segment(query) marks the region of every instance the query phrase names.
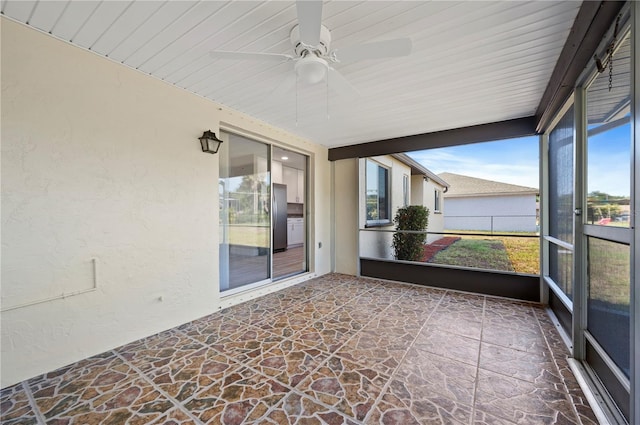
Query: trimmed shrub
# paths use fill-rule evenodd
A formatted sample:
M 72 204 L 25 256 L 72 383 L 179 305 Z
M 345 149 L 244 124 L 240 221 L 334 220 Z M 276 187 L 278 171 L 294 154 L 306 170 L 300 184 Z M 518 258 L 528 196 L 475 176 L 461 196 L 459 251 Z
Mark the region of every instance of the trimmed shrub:
M 420 261 L 423 255 L 424 245 L 426 241 L 426 230 L 428 225 L 429 210 L 425 206 L 419 205 L 412 205 L 399 208 L 393 220 L 396 227 L 396 231 L 408 230 L 415 231 L 423 231 L 424 233 L 402 233 L 398 232 L 394 233 L 392 245 L 397 260 L 416 261 Z

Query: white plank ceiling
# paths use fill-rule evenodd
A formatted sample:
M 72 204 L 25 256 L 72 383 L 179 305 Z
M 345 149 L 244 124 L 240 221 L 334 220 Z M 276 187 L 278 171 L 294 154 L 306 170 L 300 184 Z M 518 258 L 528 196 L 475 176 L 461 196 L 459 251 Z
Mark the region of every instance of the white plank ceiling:
M 329 147 L 340 146 L 529 116 L 534 114 L 580 6 L 580 1 L 324 1 L 322 22 L 331 32 L 333 49 L 373 41 L 404 37 L 412 38 L 414 52 L 408 57 L 364 61 L 334 66 L 360 93 L 360 97 L 348 96 L 321 83 L 311 86 L 301 84 L 283 95 L 273 95 L 273 90 L 293 69 L 293 64 L 212 58 L 207 52 L 217 50 L 294 54 L 288 35 L 297 21 L 295 1 L 108 1 L 2 0 L 1 11 L 5 16 L 170 83 Z

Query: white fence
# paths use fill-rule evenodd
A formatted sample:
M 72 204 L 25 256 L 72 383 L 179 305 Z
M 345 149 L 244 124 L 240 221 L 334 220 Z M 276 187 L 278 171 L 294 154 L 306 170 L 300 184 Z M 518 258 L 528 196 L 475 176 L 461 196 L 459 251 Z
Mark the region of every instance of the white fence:
M 468 230 L 492 232 L 538 232 L 538 220 L 536 215 L 501 215 L 479 216 L 451 216 L 445 214 L 445 229 L 450 230 Z

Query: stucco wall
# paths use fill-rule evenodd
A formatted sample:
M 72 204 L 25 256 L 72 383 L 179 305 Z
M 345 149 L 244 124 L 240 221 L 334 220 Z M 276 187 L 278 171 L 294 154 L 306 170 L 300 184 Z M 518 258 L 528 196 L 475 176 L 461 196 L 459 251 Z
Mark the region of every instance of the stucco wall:
M 411 177 L 412 186 L 411 205 L 423 205 L 429 209 L 429 217 L 428 232 L 444 232 L 444 211 L 445 207 L 444 194 L 444 188 L 438 184 L 434 183 L 433 180 L 426 181 L 422 175 L 415 175 Z M 435 190 L 441 190 L 440 211 L 435 212 Z M 431 243 L 443 237 L 443 235 L 435 234 L 428 234 L 427 239 L 427 243 Z
M 513 196 L 497 196 L 446 198 L 445 229 L 466 230 L 522 231 L 532 232 L 537 230 L 536 221 L 536 195 L 515 195 Z
M 346 159 L 333 162 L 334 172 L 334 240 L 333 246 L 335 262 L 334 271 L 341 273 L 356 275 L 358 270 L 358 231 L 358 159 Z
M 3 18 L 1 22 L 2 86 L 2 277 L 1 350 L 2 387 L 216 311 L 222 307 L 290 283 L 281 283 L 230 299 L 220 299 L 218 288 L 218 156 L 202 153 L 197 139 L 207 128 L 218 132 L 221 125 L 261 135 L 310 155 L 310 252 L 312 273 L 323 274 L 330 271 L 330 168 L 325 148 L 100 57 Z M 97 290 L 61 299 L 13 309 L 21 304 L 94 287 L 93 258 L 97 266 Z

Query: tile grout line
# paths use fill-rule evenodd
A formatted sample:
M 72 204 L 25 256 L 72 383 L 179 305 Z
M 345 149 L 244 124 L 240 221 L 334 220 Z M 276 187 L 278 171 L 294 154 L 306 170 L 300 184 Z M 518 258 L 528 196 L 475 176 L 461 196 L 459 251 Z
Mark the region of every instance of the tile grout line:
M 360 423 L 360 422 L 324 403 L 320 400 L 309 396 L 292 386 L 283 383 L 263 373 L 251 366 L 242 362 L 239 362 L 234 358 L 225 353 L 221 352 L 210 345 L 202 342 L 187 334 L 183 330 L 176 328 L 176 330 L 181 333 L 189 339 L 201 345 L 208 350 L 213 350 L 224 357 L 242 368 L 246 368 L 259 375 L 282 385 L 291 390 L 285 395 L 274 405 L 269 407 L 265 413 L 261 416 L 256 421 L 260 420 L 266 417 L 279 406 L 290 393 L 294 392 L 302 397 L 304 397 L 327 408 L 331 411 L 356 422 Z M 260 320 L 256 324 L 248 323 L 244 323 L 239 320 L 229 316 L 230 320 L 249 328 L 253 328 L 262 330 L 276 336 L 278 335 L 270 331 L 261 328 L 256 325 L 263 322 L 268 319 L 267 318 Z M 335 353 L 321 351 L 325 354 L 327 354 L 327 358 L 316 366 L 310 373 L 311 374 L 327 363 L 328 361 Z M 337 310 L 344 307 L 346 304 L 340 306 L 314 321 L 309 325 L 304 328 L 305 329 L 312 326 L 317 322 L 332 314 Z M 308 302 L 307 300 L 292 304 L 286 308 L 295 307 Z M 294 333 L 289 337 L 284 337 L 281 342 L 287 340 L 294 341 L 296 340 L 290 339 L 300 331 Z M 183 403 L 186 403 L 192 400 L 198 394 L 194 394 L 184 400 Z M 277 344 L 265 352 L 265 354 L 269 352 L 280 344 Z M 321 293 L 310 299 L 313 299 L 323 294 Z M 210 388 L 214 383 L 202 389 Z M 312 348 L 303 343 L 300 343 L 311 349 Z M 354 298 L 360 297 L 363 293 Z M 370 289 L 364 292 L 370 292 Z M 373 320 L 371 318 L 368 323 Z M 181 408 L 182 403 L 179 403 Z M 284 313 L 287 310 L 283 310 Z
M 180 410 L 196 422 L 196 424 L 205 425 L 198 417 L 194 415 L 188 410 L 183 407 L 182 404 L 167 393 L 161 388 L 155 384 L 152 379 L 151 379 L 137 367 L 131 363 L 119 353 L 115 350 L 111 350 L 112 353 L 135 371 L 144 380 L 163 396 L 172 403 L 174 408 L 178 408 Z M 173 409 L 168 409 L 166 412 L 162 412 L 162 414 L 170 412 Z
M 416 340 L 436 310 L 440 305 L 442 301 L 449 291 L 445 290 L 442 294 L 440 298 L 431 312 L 424 321 L 420 329 L 416 334 L 412 341 L 409 345 L 404 354 L 398 363 L 398 367 L 390 374 L 389 379 L 382 388 L 380 393 L 374 402 L 371 408 L 363 420 L 363 423 L 367 423 L 367 421 L 373 413 L 373 407 L 378 405 L 385 393 L 388 389 L 396 374 L 400 366 L 408 354 L 410 350 L 413 346 Z M 390 308 L 395 302 L 387 307 Z M 399 298 L 405 297 L 404 295 Z
M 476 408 L 476 397 L 479 378 L 479 373 L 481 369 L 491 373 L 503 376 L 519 381 L 531 384 L 534 383 L 524 378 L 507 375 L 496 371 L 480 368 L 480 362 L 478 360 L 476 383 L 476 387 L 474 394 L 473 411 L 475 416 Z M 548 343 L 547 339 L 536 314 L 534 310 L 532 315 L 533 315 L 539 328 L 541 334 L 545 339 L 545 343 L 550 351 L 553 361 L 553 363 L 563 383 L 563 386 L 565 390 L 565 396 L 570 397 L 570 394 L 563 378 L 561 373 L 559 373 L 559 368 L 556 362 L 555 356 Z M 482 339 L 484 332 L 484 320 L 486 316 L 486 309 L 483 309 L 483 324 L 481 332 L 481 340 L 479 358 L 482 350 L 482 345 L 487 345 L 504 348 L 510 348 L 508 347 L 504 347 L 498 344 L 483 341 Z M 513 424 L 512 420 L 501 416 L 498 417 Z M 526 353 L 528 351 L 514 348 L 512 349 Z M 530 311 L 535 308 L 531 304 L 528 307 Z M 574 404 L 569 399 L 570 404 Z M 485 307 L 486 303 L 487 297 L 485 300 Z M 578 423 L 581 423 L 580 419 Z M 483 411 L 482 411 L 484 413 L 488 413 Z M 575 412 L 575 405 L 574 410 Z
M 22 387 L 26 394 L 31 408 L 36 416 L 37 421 L 39 425 L 46 425 L 46 420 L 43 413 L 40 410 L 37 404 L 30 388 L 27 382 L 27 380 L 21 382 Z
M 486 304 L 487 298 L 483 297 L 482 317 L 480 335 L 480 341 L 479 346 L 478 357 L 476 367 L 476 374 L 474 382 L 474 386 L 472 402 L 472 409 L 471 413 L 470 424 L 474 422 L 476 411 L 476 407 L 477 395 L 479 383 L 480 361 L 482 349 L 485 323 Z
M 290 309 L 290 307 L 296 307 L 306 305 L 313 301 L 322 295 L 326 295 L 326 293 L 331 293 L 331 288 L 327 289 L 314 295 L 308 299 L 304 299 L 293 302 L 292 304 L 286 307 L 286 309 Z M 331 310 L 322 317 L 312 321 L 309 325 L 304 328 L 309 327 L 321 320 L 325 317 L 346 306 L 349 303 L 347 302 Z M 248 323 L 245 325 L 249 325 L 260 328 L 259 327 L 258 324 L 262 323 L 269 318 L 268 317 L 259 320 L 254 323 Z M 364 292 L 354 297 L 354 300 L 358 299 L 366 293 L 371 291 L 374 288 L 369 288 Z M 246 324 L 237 319 L 230 317 L 232 319 L 241 324 Z M 339 285 L 343 286 L 347 283 L 344 282 Z M 285 310 L 281 311 L 285 313 Z M 215 312 L 211 314 L 218 313 Z
M 300 299 L 284 307 L 277 306 L 273 311 L 268 311 L 263 317 L 262 314 L 257 315 L 260 319 L 255 324 L 243 322 L 232 316 L 219 316 L 227 320 L 231 319 L 229 323 L 241 325 L 244 330 L 240 330 L 222 339 L 227 339 L 239 333 L 249 330 L 259 330 L 275 336 L 282 340 L 256 357 L 244 356 L 245 358 L 241 361 L 214 347 L 215 343 L 209 344 L 198 340 L 194 337 L 186 334 L 193 327 L 189 326 L 184 329 L 179 329 L 180 325 L 168 330 L 177 331 L 175 335 L 186 337 L 185 339 L 192 341 L 201 347 L 193 352 L 204 351 L 207 356 L 207 351 L 221 356 L 221 362 L 226 361 L 230 365 L 234 365 L 235 367 L 246 368 L 246 370 L 270 381 L 275 382 L 287 389 L 281 399 L 266 409 L 264 414 L 249 422 L 252 424 L 257 423 L 262 420 L 268 420 L 268 416 L 278 409 L 284 408 L 283 404 L 288 397 L 295 395 L 324 407 L 325 411 L 318 411 L 317 413 L 327 414 L 332 413 L 337 415 L 345 421 L 351 421 L 356 424 L 363 425 L 374 416 L 374 407 L 381 403 L 384 396 L 391 386 L 391 382 L 397 377 L 404 361 L 406 361 L 409 352 L 414 346 L 416 341 L 422 332 L 430 327 L 430 320 L 437 318 L 437 309 L 444 304 L 447 295 L 458 291 L 450 291 L 446 290 L 442 292 L 429 313 L 423 320 L 418 320 L 414 323 L 420 324 L 419 327 L 408 326 L 407 329 L 417 329 L 416 335 L 406 347 L 398 361 L 397 366 L 388 374 L 389 378 L 383 385 L 379 394 L 372 403 L 371 407 L 363 419 L 359 420 L 346 413 L 342 412 L 333 406 L 326 404 L 319 399 L 309 394 L 302 392 L 301 380 L 294 386 L 289 383 L 290 379 L 287 379 L 287 383 L 284 383 L 275 377 L 270 376 L 257 368 L 260 364 L 260 360 L 271 353 L 273 355 L 278 355 L 277 347 L 282 343 L 286 341 L 298 343 L 305 347 L 310 348 L 306 343 L 298 338 L 299 334 L 305 329 L 313 328 L 318 323 L 326 322 L 328 318 L 333 317 L 337 330 L 346 329 L 345 334 L 349 334 L 352 330 L 356 331 L 346 339 L 332 351 L 314 348 L 327 357 L 308 373 L 312 385 L 314 381 L 312 375 L 321 368 L 326 366 L 331 358 L 350 361 L 359 366 L 359 360 L 352 361 L 337 354 L 342 349 L 351 341 L 359 335 L 370 325 L 384 317 L 386 313 L 403 304 L 403 300 L 409 302 L 414 294 L 410 291 L 398 291 L 400 295 L 395 294 L 390 298 L 394 300 L 385 306 L 383 302 L 377 303 L 376 308 L 385 307 L 377 313 L 372 313 L 369 317 L 365 316 L 365 320 L 362 325 L 347 312 L 358 308 L 358 300 L 365 303 L 367 300 L 362 301 L 364 297 L 373 296 L 378 295 L 378 287 L 363 288 L 363 292 L 351 298 L 349 302 L 344 304 L 338 305 L 344 298 L 349 296 L 348 292 L 361 290 L 356 287 L 351 288 L 352 282 L 346 281 L 334 286 L 334 288 L 346 289 L 340 296 L 335 296 L 331 288 L 319 290 L 316 295 L 307 299 Z M 546 348 L 550 354 L 556 369 L 555 369 L 562 381 L 561 387 L 564 391 L 564 399 L 568 401 L 572 406 L 573 418 L 577 418 L 578 424 L 583 424 L 583 418 L 576 408 L 583 404 L 574 404 L 572 399 L 577 393 L 570 391 L 568 386 L 572 379 L 565 379 L 561 371 L 565 371 L 566 367 L 561 368 L 564 358 L 562 350 L 554 350 L 556 339 L 553 333 L 554 328 L 545 321 L 546 316 L 538 315 L 542 314 L 536 307 L 529 305 L 528 310 L 534 314 L 538 329 L 543 337 Z M 154 423 L 160 420 L 162 416 L 169 414 L 171 412 L 181 412 L 193 420 L 198 424 L 203 424 L 203 420 L 195 415 L 199 410 L 195 409 L 193 414 L 184 404 L 194 399 L 196 395 L 227 379 L 230 374 L 225 370 L 223 376 L 217 379 L 210 384 L 200 388 L 198 392 L 194 392 L 191 396 L 180 402 L 162 389 L 153 381 L 152 375 L 148 375 L 136 366 L 131 363 L 116 348 L 107 351 L 131 367 L 132 371 L 138 374 L 142 380 L 147 383 L 168 401 L 172 404 L 166 411 L 161 413 L 159 418 L 154 419 Z M 288 336 L 282 336 L 282 332 L 287 331 L 294 331 L 289 322 L 285 321 L 286 326 L 275 328 L 282 331 L 280 334 L 268 329 L 263 329 L 258 325 L 267 323 L 274 314 L 278 315 L 282 313 L 289 314 L 295 309 L 310 303 L 322 302 L 324 305 L 324 301 L 327 301 L 326 306 L 337 305 L 326 313 L 320 315 L 317 319 L 313 319 L 305 326 L 297 331 L 293 332 Z M 482 353 L 482 346 L 492 344 L 488 342 L 484 343 L 484 330 L 490 331 L 492 327 L 487 327 L 489 323 L 488 314 L 490 311 L 489 297 L 482 296 L 482 315 L 480 335 L 480 341 L 476 364 L 475 379 L 473 383 L 473 396 L 471 404 L 471 424 L 476 419 L 476 415 L 483 413 L 488 414 L 477 406 L 477 398 L 479 393 L 479 376 Z M 36 400 L 27 380 L 21 382 L 21 386 L 25 393 L 38 425 L 43 425 L 47 422 L 42 411 L 38 408 Z M 327 341 L 330 346 L 333 339 L 327 339 L 334 336 L 335 332 L 329 332 L 326 336 L 322 336 L 319 341 Z M 344 321 L 336 319 L 337 311 L 346 311 Z M 197 336 L 203 336 L 214 335 L 214 332 L 198 332 Z M 213 316 L 216 317 L 218 312 L 213 312 L 209 314 L 193 321 Z M 186 359 L 193 354 L 185 354 L 177 357 L 177 359 Z M 289 377 L 288 372 L 275 369 L 278 377 L 283 371 Z M 412 316 L 418 312 L 415 307 L 411 309 Z M 392 410 L 400 408 L 400 403 L 393 406 Z M 526 378 L 512 378 L 529 382 Z M 555 419 L 558 419 L 560 411 L 556 411 Z M 346 324 L 359 325 L 356 329 Z M 511 419 L 504 419 L 500 414 L 500 418 L 510 423 Z M 254 362 L 255 358 L 257 361 L 253 367 L 248 364 Z M 219 318 L 214 318 L 210 323 L 215 323 Z M 269 303 L 264 303 L 262 307 L 268 307 Z M 225 406 L 229 401 L 222 399 Z M 567 417 L 571 417 L 568 410 L 566 410 Z M 297 352 L 302 350 L 293 349 L 291 352 Z M 377 371 L 375 372 L 384 376 L 386 374 Z M 327 299 L 327 297 L 334 298 L 333 301 Z M 204 325 L 209 326 L 206 319 Z M 406 408 L 410 408 L 411 405 L 405 406 L 401 403 Z M 526 352 L 528 350 L 517 350 Z M 533 324 L 534 329 L 537 327 Z M 392 334 L 388 335 L 393 338 Z M 349 284 L 349 288 L 345 287 Z M 317 327 L 317 331 L 321 330 Z M 371 368 L 364 366 L 369 369 Z
M 362 327 L 340 345 L 332 352 L 326 353 L 328 356 L 314 371 L 314 372 L 327 363 L 333 357 L 337 357 L 342 360 L 346 360 L 356 364 L 361 365 L 356 361 L 345 359 L 337 353 L 363 330 L 366 326 L 374 321 L 375 317 L 373 315 L 370 319 L 363 323 Z M 362 421 L 359 420 L 340 411 L 318 399 L 309 396 L 299 390 L 294 388 L 296 393 L 324 406 L 344 417 L 358 424 L 364 424 L 371 413 L 371 409 Z M 379 400 L 383 395 L 391 380 L 392 375 L 391 373 L 389 381 L 383 386 L 379 395 L 372 405 L 372 407 L 376 405 Z M 395 304 L 405 295 L 403 294 L 395 301 L 383 309 L 380 313 L 382 313 L 393 306 Z M 373 286 L 353 299 L 355 300 L 374 290 Z M 324 316 L 326 317 L 339 309 L 336 309 Z M 348 303 L 345 303 L 341 308 L 345 307 Z M 315 323 L 323 319 L 322 318 L 315 321 Z
M 284 401 L 292 392 L 303 398 L 311 400 L 311 401 L 324 407 L 330 411 L 350 420 L 355 422 L 360 425 L 362 422 L 340 411 L 318 399 L 310 396 L 303 392 L 295 386 L 291 386 L 287 384 L 282 384 L 291 390 L 291 391 L 275 404 L 268 409 L 265 413 L 254 422 L 264 419 L 279 406 L 284 403 Z M 335 353 L 349 341 L 353 336 L 348 339 L 332 353 L 319 350 L 328 356 L 320 363 L 313 370 L 309 372 L 309 376 L 324 366 Z M 291 338 L 303 330 L 313 326 L 316 323 L 330 315 L 339 309 L 344 307 L 347 303 L 346 303 L 321 317 L 299 331 L 294 332 L 290 337 L 285 337 L 283 341 L 288 340 L 294 342 L 296 341 Z M 273 378 L 269 377 L 250 366 L 246 365 L 246 367 L 259 374 L 265 376 L 269 379 L 274 380 Z M 356 299 L 373 289 L 371 288 L 354 298 Z M 274 349 L 277 345 L 267 351 L 267 353 Z M 311 349 L 312 348 L 303 343 L 300 343 Z M 370 319 L 367 324 L 374 319 Z M 359 331 L 358 331 L 353 335 L 355 336 Z M 346 283 L 342 283 L 341 286 L 345 284 Z M 300 383 L 304 382 L 303 379 Z
M 364 328 L 376 318 L 374 316 L 362 325 L 362 328 L 357 331 L 340 345 L 332 352 L 324 352 L 328 354 L 327 358 L 316 367 L 311 373 L 315 372 L 328 362 L 330 358 L 337 357 L 342 360 L 348 360 L 360 366 L 359 362 L 341 358 L 342 357 L 336 353 L 342 348 Z M 363 420 L 361 421 L 342 412 L 314 397 L 312 397 L 302 392 L 296 388 L 292 388 L 293 391 L 299 395 L 309 399 L 350 420 L 358 424 L 364 424 L 371 412 L 370 410 Z M 348 304 L 345 304 L 335 309 L 313 322 L 309 327 Z M 383 394 L 390 381 L 389 380 L 382 389 L 380 394 L 374 402 L 372 406 L 375 405 Z M 390 308 L 401 299 L 405 295 L 403 294 L 395 301 L 383 309 L 381 313 Z M 375 288 L 369 288 L 369 289 L 353 299 L 357 299 Z M 264 418 L 268 413 L 267 411 L 260 419 Z M 274 406 L 268 410 L 271 411 L 276 407 Z M 276 404 L 277 406 L 280 402 Z
M 295 389 L 287 384 L 284 384 L 260 372 L 260 371 L 249 365 L 239 361 L 226 353 L 220 351 L 208 344 L 202 342 L 187 334 L 181 330 L 176 329 L 189 339 L 199 344 L 203 345 L 203 349 L 216 351 L 215 353 L 219 354 L 226 359 L 232 364 L 239 367 L 240 369 L 244 368 L 248 369 L 257 374 L 270 380 L 276 381 L 291 390 Z M 193 400 L 198 395 L 194 392 L 195 393 L 188 397 L 179 404 L 181 405 Z M 203 388 L 197 393 L 204 391 L 222 379 L 217 379 L 211 384 Z M 270 407 L 265 415 L 275 406 L 276 406 L 281 402 L 277 402 L 274 406 Z M 250 324 L 240 323 L 243 325 L 250 327 L 257 327 Z M 277 343 L 276 345 L 265 352 L 265 354 L 268 353 L 278 345 Z M 259 419 L 265 416 L 263 414 Z M 273 333 L 266 331 L 274 335 Z M 221 339 L 223 340 L 229 337 Z
M 577 424 L 583 424 L 582 419 L 571 397 L 571 392 L 568 387 L 565 379 L 563 375 L 560 370 L 558 363 L 558 359 L 555 351 L 552 347 L 539 319 L 538 315 L 534 311 L 534 315 L 539 328 L 549 351 L 553 360 L 553 363 L 558 373 L 559 378 L 561 379 L 564 392 L 566 400 L 568 401 L 577 420 Z M 553 331 L 558 332 L 554 327 Z

